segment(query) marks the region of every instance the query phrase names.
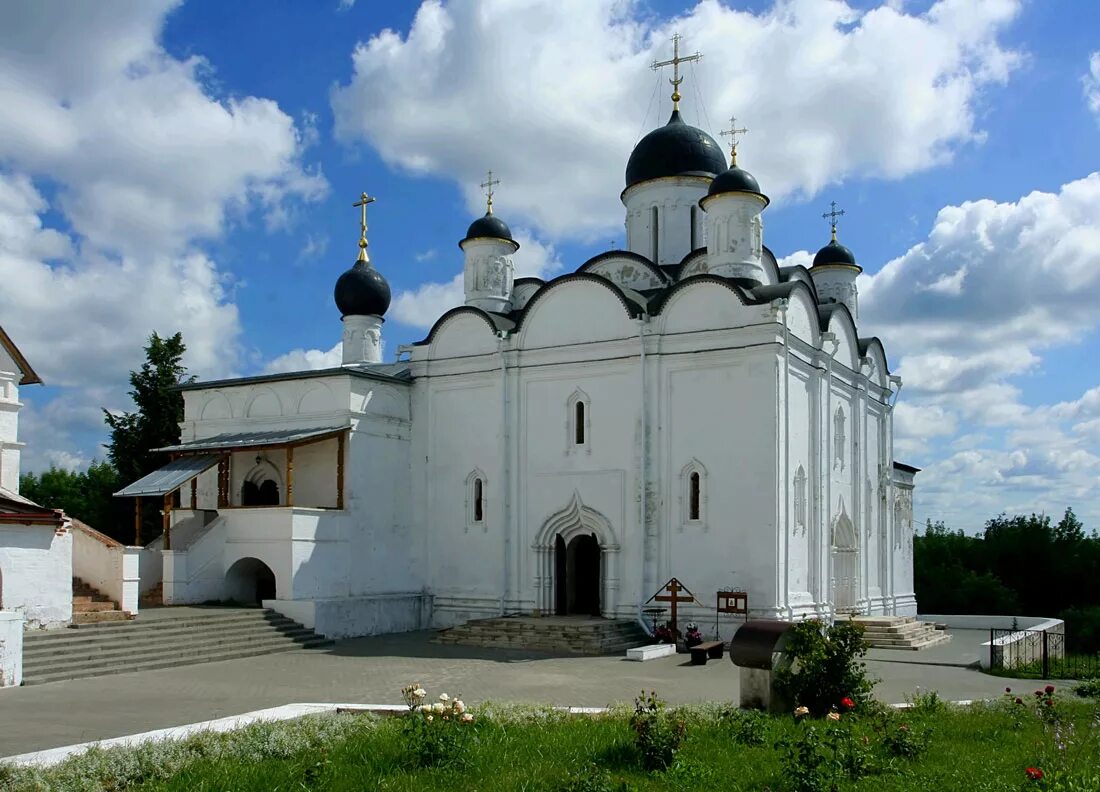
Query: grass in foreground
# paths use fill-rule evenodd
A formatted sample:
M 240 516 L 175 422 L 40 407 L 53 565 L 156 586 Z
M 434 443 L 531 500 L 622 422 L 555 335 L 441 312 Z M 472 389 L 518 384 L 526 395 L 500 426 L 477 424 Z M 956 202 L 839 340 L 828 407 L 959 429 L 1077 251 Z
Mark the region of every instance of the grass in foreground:
M 626 710 L 599 718 L 573 717 L 546 710 L 482 708 L 446 767 L 419 769 L 402 720 L 350 715 L 310 718 L 296 722 L 255 726 L 233 735 L 204 735 L 182 743 L 91 754 L 49 771 L 0 775 L 0 790 L 137 790 L 163 792 L 311 790 L 508 790 L 599 792 L 606 790 L 811 790 L 810 781 L 796 778 L 800 764 L 791 758 L 813 728 L 824 762 L 825 779 L 836 778 L 842 790 L 950 790 L 1061 789 L 1069 792 L 1100 789 L 1100 704 L 1094 701 L 1056 700 L 1058 732 L 1030 698 L 1018 705 L 1007 695 L 1005 701 L 963 708 L 944 707 L 935 700 L 906 713 L 881 711 L 844 717 L 840 723 L 801 721 L 792 717 L 748 718 L 717 707 L 672 711 L 686 721 L 686 737 L 671 769 L 660 773 L 644 772 Z M 1061 764 L 1081 785 L 1053 787 Z M 832 767 L 854 762 L 860 766 L 857 779 L 841 772 L 831 777 Z M 904 731 L 912 749 L 890 750 L 886 744 Z M 1027 768 L 1043 769 L 1043 779 L 1028 779 Z

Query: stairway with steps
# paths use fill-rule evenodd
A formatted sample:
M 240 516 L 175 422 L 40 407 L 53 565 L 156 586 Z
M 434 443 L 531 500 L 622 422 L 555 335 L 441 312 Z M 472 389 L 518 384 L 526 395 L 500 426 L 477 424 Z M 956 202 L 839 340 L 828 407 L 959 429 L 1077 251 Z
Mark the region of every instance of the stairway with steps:
M 156 584 L 154 587 L 139 596 L 139 608 L 160 607 L 163 603 L 163 582 Z
M 107 622 L 125 621 L 133 617 L 120 609 L 117 602 L 113 601 L 78 577 L 72 577 L 72 613 L 71 624 L 76 625 L 83 625 Z
M 432 640 L 440 644 L 474 646 L 478 647 L 542 651 L 546 652 L 589 655 L 620 654 L 631 648 L 653 642 L 636 621 L 570 616 L 522 617 L 514 616 L 475 620 L 442 631 Z
M 135 671 L 153 670 L 295 650 L 328 647 L 334 642 L 273 611 L 254 608 L 162 608 L 130 621 L 72 625 L 76 628 L 26 633 L 24 637 L 24 684 L 28 685 Z
M 856 617 L 856 621 L 864 627 L 864 638 L 871 648 L 910 650 L 919 650 L 942 644 L 951 640 L 951 635 L 936 629 L 933 624 L 918 621 L 913 617 L 900 617 L 883 616 L 879 617 Z

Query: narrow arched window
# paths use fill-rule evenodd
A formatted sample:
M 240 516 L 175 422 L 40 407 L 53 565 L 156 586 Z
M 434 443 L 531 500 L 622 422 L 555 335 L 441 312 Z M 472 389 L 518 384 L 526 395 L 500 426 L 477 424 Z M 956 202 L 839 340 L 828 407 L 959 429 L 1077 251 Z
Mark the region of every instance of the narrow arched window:
M 655 205 L 651 210 L 651 238 L 653 254 L 652 259 L 653 263 L 658 263 L 658 246 L 659 242 L 658 231 L 658 226 L 659 214 L 658 209 Z
M 689 520 L 700 520 L 700 476 L 697 471 L 693 471 L 690 475 L 689 490 Z
M 482 479 L 478 478 L 474 482 L 473 504 L 474 512 L 473 518 L 475 522 L 479 523 L 483 521 L 484 517 L 484 507 L 483 484 Z
M 585 404 L 581 401 L 576 401 L 575 408 L 574 424 L 575 428 L 574 435 L 574 441 L 576 445 L 583 445 L 585 442 Z
M 692 204 L 690 208 L 690 250 L 693 251 L 697 248 L 698 244 L 697 237 L 697 205 Z

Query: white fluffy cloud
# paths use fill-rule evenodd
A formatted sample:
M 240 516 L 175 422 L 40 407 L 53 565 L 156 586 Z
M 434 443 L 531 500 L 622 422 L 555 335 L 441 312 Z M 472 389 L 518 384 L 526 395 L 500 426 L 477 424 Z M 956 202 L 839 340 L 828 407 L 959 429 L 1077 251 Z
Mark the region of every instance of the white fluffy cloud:
M 704 0 L 678 19 L 654 22 L 641 3 L 623 0 L 424 0 L 406 37 L 387 29 L 355 48 L 351 81 L 332 91 L 337 136 L 345 141 L 367 140 L 389 162 L 414 172 L 449 176 L 465 187 L 471 211 L 481 201 L 476 187 L 487 167 L 501 175 L 500 209 L 554 236 L 588 237 L 621 223 L 621 209 L 612 197 L 622 186 L 624 156 L 640 133 L 664 121 L 669 109 L 668 84 L 647 70 L 652 60 L 668 58 L 672 32 L 682 32 L 688 51 L 702 50 L 705 59 L 686 76 L 683 107 L 690 120 L 714 134 L 732 112 L 753 131 L 742 145 L 742 159 L 773 198 L 792 193 L 810 194 L 851 175 L 897 178 L 947 161 L 958 146 L 982 139 L 975 118 L 983 86 L 1004 81 L 1020 58 L 997 40 L 1019 10 L 1019 0 L 938 0 L 923 14 L 908 13 L 896 2 L 862 13 L 837 0 L 780 0 L 759 13 L 738 11 L 713 0 Z M 647 117 L 646 104 L 655 91 L 664 103 Z
M 1043 354 L 1054 346 L 1081 341 L 1100 326 L 1100 316 L 1083 296 L 1100 290 L 1100 270 L 1095 263 L 1100 244 L 1100 172 L 1064 185 L 1057 193 L 1034 192 L 1014 202 L 974 201 L 940 210 L 928 239 L 860 281 L 862 331 L 880 335 L 905 386 L 895 415 L 898 451 L 937 460 L 920 475 L 919 502 L 924 514 L 969 529 L 1002 510 L 1059 513 L 1067 504 L 1079 507 L 1079 514 L 1094 526 L 1100 521 L 1100 389 L 1092 386 L 1076 401 L 1036 407 L 1025 403 L 1014 380 L 1042 366 Z M 987 433 L 951 451 L 939 443 L 962 428 L 976 428 Z M 947 279 L 956 281 L 951 289 L 928 288 Z
M 332 368 L 340 366 L 342 362 L 342 343 L 338 343 L 326 351 L 314 349 L 296 349 L 277 357 L 268 363 L 265 368 L 265 373 L 281 373 Z
M 1091 54 L 1089 62 L 1089 72 L 1082 78 L 1086 103 L 1092 113 L 1100 120 L 1100 50 Z
M 196 243 L 217 238 L 257 206 L 270 226 L 286 222 L 298 202 L 318 199 L 328 188 L 323 176 L 303 165 L 303 152 L 313 136 L 308 117 L 301 128 L 271 100 L 249 96 L 221 97 L 206 81 L 210 66 L 199 56 L 175 59 L 158 44 L 165 19 L 178 2 L 146 0 L 75 4 L 46 0 L 0 6 L 0 215 L 0 319 L 48 383 L 63 389 L 24 420 L 23 435 L 35 450 L 28 458 L 71 464 L 79 457 L 51 446 L 85 430 L 77 406 L 89 407 L 101 431 L 99 407 L 126 408 L 125 372 L 141 363 L 141 348 L 150 333 L 182 331 L 188 347 L 186 365 L 205 376 L 230 374 L 240 359 L 238 316 L 228 278 Z

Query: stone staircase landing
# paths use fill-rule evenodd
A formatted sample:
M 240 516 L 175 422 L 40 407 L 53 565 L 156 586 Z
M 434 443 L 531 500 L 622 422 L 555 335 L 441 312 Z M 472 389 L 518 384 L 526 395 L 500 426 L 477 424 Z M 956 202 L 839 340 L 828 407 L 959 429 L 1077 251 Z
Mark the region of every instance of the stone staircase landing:
M 581 616 L 561 616 L 527 617 L 514 616 L 475 620 L 440 632 L 432 641 L 440 644 L 523 650 L 533 650 L 554 653 L 589 655 L 603 655 L 620 654 L 631 648 L 653 642 L 637 622 L 627 619 L 620 620 Z
M 878 616 L 862 616 L 854 619 L 864 627 L 864 638 L 871 648 L 909 650 L 921 650 L 946 643 L 951 640 L 951 636 L 943 631 L 937 630 L 933 624 L 919 621 L 914 617 Z
M 131 614 L 121 610 L 117 602 L 111 600 L 105 595 L 78 577 L 72 577 L 72 625 L 83 625 L 116 621 L 124 621 L 134 618 Z

